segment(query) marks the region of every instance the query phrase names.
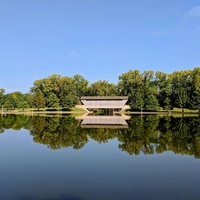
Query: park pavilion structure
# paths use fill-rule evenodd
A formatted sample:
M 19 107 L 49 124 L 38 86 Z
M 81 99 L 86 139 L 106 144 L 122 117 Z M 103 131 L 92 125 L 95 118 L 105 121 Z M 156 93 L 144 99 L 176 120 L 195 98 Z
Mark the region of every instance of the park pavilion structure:
M 114 111 L 119 111 L 123 109 L 125 105 L 128 100 L 128 96 L 84 96 L 80 98 L 83 105 L 87 110 L 100 109 L 112 109 Z

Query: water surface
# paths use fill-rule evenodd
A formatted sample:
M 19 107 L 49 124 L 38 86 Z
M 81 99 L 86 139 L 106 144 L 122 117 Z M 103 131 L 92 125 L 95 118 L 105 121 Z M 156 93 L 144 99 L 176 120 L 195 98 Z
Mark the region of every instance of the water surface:
M 0 169 L 0 199 L 4 200 L 67 200 L 106 199 L 165 200 L 199 200 L 200 192 L 200 119 L 197 117 L 164 117 L 155 115 L 137 116 L 133 116 L 127 121 L 127 127 L 122 126 L 97 126 L 98 128 L 87 126 L 81 127 L 82 120 L 78 120 L 70 116 L 49 117 L 8 115 L 0 117 L 0 156 L 1 160 Z

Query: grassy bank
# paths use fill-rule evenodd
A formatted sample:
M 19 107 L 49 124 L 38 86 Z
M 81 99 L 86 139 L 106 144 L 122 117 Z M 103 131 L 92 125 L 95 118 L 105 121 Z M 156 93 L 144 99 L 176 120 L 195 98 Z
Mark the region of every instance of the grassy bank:
M 14 109 L 6 110 L 8 109 L 1 110 L 1 114 L 32 114 L 45 113 L 49 114 L 47 113 L 53 113 L 62 114 L 67 113 L 71 114 L 76 113 L 86 113 L 87 111 L 81 108 L 74 107 L 70 109 L 65 109 L 57 108 L 59 109 L 53 108 L 40 108 L 39 110 L 35 108 L 21 109 Z
M 15 109 L 5 110 L 5 109 L 0 111 L 1 114 L 72 114 L 74 115 L 79 114 L 83 114 L 88 112 L 85 109 L 81 108 L 74 107 L 70 109 L 52 108 L 43 108 L 39 109 L 39 110 L 35 108 L 21 109 Z M 126 114 L 153 114 L 170 115 L 183 115 L 181 114 L 188 115 L 199 114 L 197 110 L 184 109 L 184 111 L 183 113 L 181 108 L 175 108 L 172 110 L 168 110 L 170 111 L 165 110 L 159 111 L 132 111 L 128 109 L 127 110 L 123 110 L 119 113 Z

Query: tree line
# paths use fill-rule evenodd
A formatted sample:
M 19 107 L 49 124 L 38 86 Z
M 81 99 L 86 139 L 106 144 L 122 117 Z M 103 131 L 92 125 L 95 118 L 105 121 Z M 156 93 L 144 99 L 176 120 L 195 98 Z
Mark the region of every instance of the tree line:
M 185 108 L 196 110 L 196 109 L 200 110 L 200 67 L 196 67 L 192 70 L 188 70 L 176 71 L 170 74 L 159 71 L 156 72 L 152 71 L 147 71 L 141 72 L 138 70 L 130 70 L 127 72 L 120 75 L 118 83 L 114 84 L 104 80 L 100 80 L 91 84 L 82 76 L 77 74 L 72 77 L 64 76 L 57 74 L 52 74 L 46 78 L 35 80 L 32 87 L 30 88 L 30 92 L 24 94 L 19 91 L 5 94 L 5 89 L 0 89 L 0 106 L 7 109 L 16 109 L 37 108 L 38 110 L 41 108 L 55 108 L 69 109 L 78 104 L 79 105 L 81 96 L 128 96 L 129 98 L 128 103 L 132 110 L 141 111 L 147 111 L 170 110 L 174 108 L 180 108 L 184 111 Z

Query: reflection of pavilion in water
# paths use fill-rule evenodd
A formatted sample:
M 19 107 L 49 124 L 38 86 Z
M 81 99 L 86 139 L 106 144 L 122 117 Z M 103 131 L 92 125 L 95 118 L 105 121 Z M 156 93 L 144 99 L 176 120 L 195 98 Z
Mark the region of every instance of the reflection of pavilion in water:
M 87 116 L 82 116 L 83 121 L 81 123 L 81 127 L 84 128 L 128 128 L 128 125 L 126 121 L 128 118 L 129 120 L 129 116 L 120 115 L 104 116 L 99 116 L 85 115 Z

